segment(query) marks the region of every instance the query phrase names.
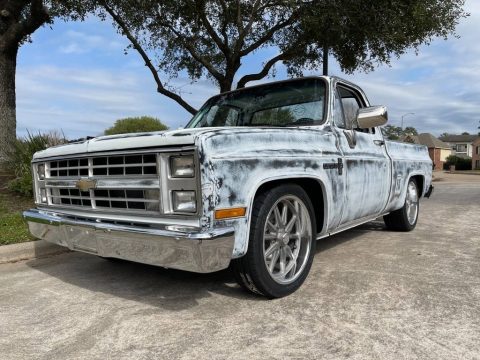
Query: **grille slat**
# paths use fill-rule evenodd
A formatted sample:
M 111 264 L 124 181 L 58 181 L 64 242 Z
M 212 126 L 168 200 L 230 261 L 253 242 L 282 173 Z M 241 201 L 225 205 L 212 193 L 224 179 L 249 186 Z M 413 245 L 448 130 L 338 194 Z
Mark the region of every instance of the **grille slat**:
M 141 212 L 153 212 L 158 213 L 160 209 L 160 199 L 157 163 L 157 156 L 153 154 L 138 154 L 134 155 L 119 155 L 88 157 L 84 158 L 59 160 L 47 162 L 46 190 L 50 205 L 83 209 L 90 209 Z M 82 178 L 96 179 L 96 188 L 83 192 L 76 188 L 76 182 Z M 126 177 L 130 178 L 127 185 L 123 181 Z
M 140 154 L 142 155 L 114 156 L 107 156 L 78 159 L 55 161 L 49 162 L 47 168 L 48 178 L 62 178 L 76 176 L 88 176 L 90 170 L 94 176 L 108 176 L 117 175 L 115 176 L 155 175 L 158 173 L 157 168 L 156 156 L 152 154 Z M 91 159 L 90 163 L 87 159 Z

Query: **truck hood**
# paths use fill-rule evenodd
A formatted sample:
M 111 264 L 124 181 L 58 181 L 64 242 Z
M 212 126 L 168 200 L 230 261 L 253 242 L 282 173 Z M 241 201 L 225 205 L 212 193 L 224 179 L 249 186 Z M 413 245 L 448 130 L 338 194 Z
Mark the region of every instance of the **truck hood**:
M 102 136 L 88 140 L 54 147 L 35 153 L 34 160 L 43 158 L 109 151 L 150 148 L 191 146 L 200 142 L 199 138 L 208 139 L 213 146 L 209 150 L 213 153 L 232 154 L 240 152 L 243 156 L 260 151 L 269 151 L 278 154 L 283 151 L 288 153 L 306 151 L 310 152 L 321 149 L 322 143 L 321 138 L 327 135 L 332 137 L 332 133 L 317 127 L 313 129 L 307 127 L 293 128 L 278 128 L 260 127 L 256 128 L 242 127 L 212 127 L 208 128 L 185 129 L 156 132 L 125 134 L 106 136 Z
M 34 159 L 36 159 L 85 153 L 90 153 L 106 151 L 125 150 L 130 149 L 154 147 L 173 146 L 180 146 L 193 145 L 196 139 L 200 134 L 214 130 L 216 128 L 199 128 L 195 129 L 186 129 L 155 132 L 137 133 L 106 136 L 102 136 L 87 140 L 53 147 L 47 149 L 34 154 Z

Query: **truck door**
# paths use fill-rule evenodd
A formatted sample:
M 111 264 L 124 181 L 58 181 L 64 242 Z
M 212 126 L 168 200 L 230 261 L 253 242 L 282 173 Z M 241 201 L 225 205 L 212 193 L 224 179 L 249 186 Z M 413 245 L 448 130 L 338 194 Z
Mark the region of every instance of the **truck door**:
M 383 136 L 379 128 L 363 129 L 357 129 L 355 124 L 358 109 L 367 106 L 366 101 L 356 89 L 340 83 L 336 85 L 336 96 L 337 106 L 341 106 L 343 117 L 337 115 L 334 124 L 340 150 L 343 154 L 343 168 L 345 175 L 345 199 L 340 224 L 344 225 L 363 218 L 381 214 L 388 200 L 391 177 L 391 163 L 386 151 Z

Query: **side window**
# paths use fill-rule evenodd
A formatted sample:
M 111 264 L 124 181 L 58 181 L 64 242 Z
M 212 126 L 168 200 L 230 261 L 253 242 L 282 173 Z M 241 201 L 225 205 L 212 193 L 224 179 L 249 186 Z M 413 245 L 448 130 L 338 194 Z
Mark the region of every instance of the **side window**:
M 338 91 L 340 95 L 344 113 L 345 123 L 346 128 L 350 128 L 354 127 L 355 122 L 358 111 L 362 106 L 361 102 L 355 94 L 355 93 L 348 89 L 343 87 L 339 86 Z
M 346 128 L 345 119 L 343 115 L 342 103 L 340 97 L 337 90 L 334 93 L 334 102 L 333 117 L 334 123 L 337 127 L 345 129 Z

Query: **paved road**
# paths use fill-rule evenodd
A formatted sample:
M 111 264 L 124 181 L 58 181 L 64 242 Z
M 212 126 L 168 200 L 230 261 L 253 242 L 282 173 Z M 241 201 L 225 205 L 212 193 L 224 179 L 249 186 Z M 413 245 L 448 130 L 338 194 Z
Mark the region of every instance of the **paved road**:
M 68 253 L 46 259 L 0 265 L 0 358 L 5 359 L 134 359 L 191 359 L 196 358 L 219 359 L 321 358 L 380 359 L 418 358 L 443 359 L 479 359 L 480 352 L 480 176 L 467 182 L 439 181 L 433 199 L 422 201 L 421 217 L 417 229 L 408 234 L 385 231 L 381 223 L 371 223 L 320 242 L 312 270 L 305 284 L 298 292 L 284 299 L 269 301 L 245 293 L 237 287 L 228 271 L 207 275 L 199 275 L 129 263 L 112 263 L 86 254 Z

